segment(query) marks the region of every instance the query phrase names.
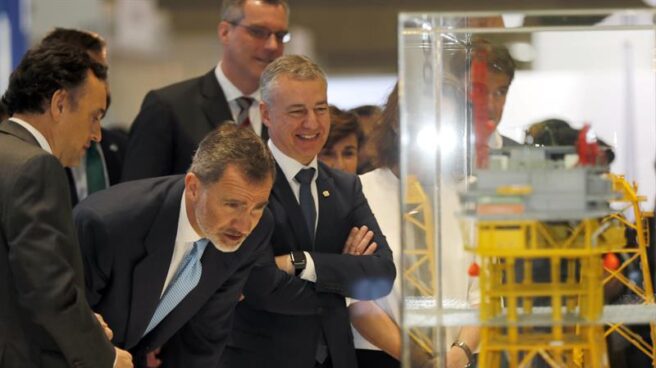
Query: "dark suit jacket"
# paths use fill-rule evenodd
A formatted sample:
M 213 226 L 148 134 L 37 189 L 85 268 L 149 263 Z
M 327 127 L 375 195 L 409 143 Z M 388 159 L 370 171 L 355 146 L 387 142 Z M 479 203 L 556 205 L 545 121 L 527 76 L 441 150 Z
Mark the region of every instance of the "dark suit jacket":
M 190 166 L 192 157 L 200 141 L 211 131 L 224 121 L 233 119 L 228 103 L 213 70 L 203 76 L 174 84 L 148 93 L 144 99 L 141 109 L 132 125 L 122 176 L 122 181 L 184 173 Z M 269 138 L 263 125 L 262 136 L 265 141 Z
M 118 132 L 102 128 L 102 139 L 100 144 L 103 154 L 105 166 L 107 170 L 109 185 L 111 186 L 120 182 L 124 156 L 127 145 L 127 136 Z M 70 169 L 66 167 L 66 173 L 68 181 L 72 205 L 75 206 L 79 201 L 75 180 Z
M 216 365 L 229 333 L 231 317 L 251 268 L 261 251 L 269 248 L 269 241 L 273 228 L 271 215 L 267 210 L 258 225 L 235 253 L 222 253 L 209 243 L 202 257 L 203 272 L 198 285 L 172 311 L 165 319 L 146 335 L 142 336 L 157 307 L 170 264 L 173 251 L 184 184 L 183 176 L 170 176 L 120 184 L 90 196 L 75 208 L 74 216 L 84 260 L 88 301 L 95 311 L 102 314 L 114 333 L 113 343 L 129 350 L 139 362 L 145 353 L 162 346 L 163 367 L 210 367 Z
M 293 250 L 309 251 L 315 263 L 317 283 L 302 281 L 302 284 L 286 285 L 289 290 L 288 295 L 273 296 L 264 288 L 265 280 L 262 267 L 254 269 L 244 290 L 245 300 L 237 306 L 231 341 L 222 359 L 221 368 L 265 367 L 305 368 L 314 366 L 316 347 L 320 333 L 324 333 L 334 367 L 348 368 L 357 366 L 350 323 L 344 297 L 351 297 L 363 300 L 375 299 L 388 294 L 392 287 L 396 272 L 389 247 L 363 194 L 359 178 L 319 163 L 317 186 L 319 197 L 319 212 L 315 244 L 311 244 L 310 235 L 306 229 L 300 207 L 282 171 L 279 166 L 269 205 L 275 221 L 275 229 L 272 239 L 273 252 L 277 255 L 286 254 Z M 351 227 L 367 225 L 374 233 L 378 248 L 374 255 L 367 256 L 342 255 L 343 246 Z M 301 296 L 315 293 L 314 298 Z
M 84 293 L 83 266 L 72 220 L 70 200 L 63 168 L 54 156 L 41 149 L 31 134 L 18 124 L 8 121 L 0 123 L 0 367 L 112 367 L 115 355 L 113 347 L 107 339 L 88 306 Z

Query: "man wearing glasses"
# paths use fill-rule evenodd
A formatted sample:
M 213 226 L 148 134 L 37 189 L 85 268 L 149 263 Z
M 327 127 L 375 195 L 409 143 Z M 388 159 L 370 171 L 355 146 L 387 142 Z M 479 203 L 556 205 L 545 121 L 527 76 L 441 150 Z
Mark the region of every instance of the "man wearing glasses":
M 230 120 L 241 126 L 250 127 L 265 140 L 269 138 L 266 127 L 262 124 L 258 105 L 260 100 L 259 79 L 264 68 L 283 53 L 284 46 L 289 40 L 288 26 L 289 6 L 286 0 L 224 0 L 221 10 L 221 18 L 217 31 L 219 40 L 223 48 L 222 56 L 217 66 L 202 76 L 174 84 L 148 93 L 132 126 L 121 181 L 185 173 L 190 165 L 193 154 L 202 138 L 224 121 Z

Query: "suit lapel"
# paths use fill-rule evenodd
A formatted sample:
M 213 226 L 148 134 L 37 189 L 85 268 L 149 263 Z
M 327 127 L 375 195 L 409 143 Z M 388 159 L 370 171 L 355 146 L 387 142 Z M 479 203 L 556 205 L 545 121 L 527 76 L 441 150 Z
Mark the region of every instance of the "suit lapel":
M 67 178 L 69 185 L 69 191 L 71 199 L 71 203 L 72 207 L 74 207 L 78 204 L 79 200 L 77 190 L 77 188 L 73 174 L 70 168 L 65 168 Z
M 282 213 L 286 213 L 286 220 L 288 227 L 292 229 L 294 236 L 298 243 L 294 245 L 294 250 L 302 250 L 311 251 L 313 247 L 310 236 L 306 227 L 304 218 L 299 204 L 281 168 L 276 163 L 277 175 L 272 191 L 272 196 L 280 205 L 282 211 L 275 211 L 276 216 Z M 292 244 L 287 245 L 292 247 Z
M 338 212 L 336 207 L 334 194 L 335 194 L 333 178 L 328 175 L 320 162 L 319 167 L 318 176 L 316 181 L 319 207 L 318 215 L 319 215 L 317 224 L 315 250 L 318 251 L 328 251 L 320 240 L 325 239 L 332 239 L 335 230 L 340 228 L 336 222 L 344 219 L 337 219 Z
M 224 93 L 215 76 L 214 69 L 213 69 L 200 79 L 200 90 L 202 98 L 201 106 L 211 128 L 212 129 L 216 128 L 221 122 L 228 120 L 233 120 L 233 117 Z
M 134 268 L 132 291 L 132 299 L 126 342 L 126 347 L 131 348 L 140 340 L 158 304 L 170 263 L 173 251 L 180 208 L 181 197 L 184 187 L 183 179 L 178 182 L 167 195 L 163 204 L 144 243 L 146 254 L 140 263 Z

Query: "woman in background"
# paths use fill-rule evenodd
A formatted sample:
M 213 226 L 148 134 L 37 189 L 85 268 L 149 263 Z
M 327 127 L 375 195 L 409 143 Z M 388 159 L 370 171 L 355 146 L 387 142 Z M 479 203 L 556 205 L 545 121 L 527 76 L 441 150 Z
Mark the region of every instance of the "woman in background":
M 374 368 L 400 367 L 401 346 L 400 311 L 402 301 L 401 286 L 401 279 L 403 272 L 401 261 L 402 246 L 400 212 L 401 214 L 399 168 L 400 148 L 398 86 L 396 86 L 388 98 L 381 120 L 366 143 L 373 145 L 376 155 L 374 164 L 377 169 L 360 176 L 366 198 L 392 250 L 397 271 L 397 276 L 391 293 L 386 297 L 372 301 L 353 301 L 349 306 L 349 312 L 354 330 L 354 342 L 359 368 Z M 454 224 L 454 232 L 443 237 L 450 244 L 445 244 L 442 263 L 447 281 L 442 284 L 442 294 L 444 298 L 462 301 L 473 305 L 478 304 L 478 289 L 466 273 L 467 260 L 472 257 L 465 253 L 461 243 L 458 226 Z M 475 350 L 479 341 L 479 329 L 475 327 L 463 327 L 459 330 L 447 332 L 447 339 L 454 344 L 447 348 L 446 360 L 448 368 L 461 368 L 472 362 L 471 352 Z M 409 345 L 412 367 L 434 367 L 436 358 L 413 343 Z M 453 193 L 451 201 L 457 201 L 457 197 Z
M 329 166 L 350 173 L 355 174 L 358 166 L 358 153 L 362 145 L 364 137 L 357 116 L 352 113 L 343 111 L 336 107 L 331 105 L 330 107 L 331 125 L 329 136 L 323 149 L 319 154 L 319 159 Z

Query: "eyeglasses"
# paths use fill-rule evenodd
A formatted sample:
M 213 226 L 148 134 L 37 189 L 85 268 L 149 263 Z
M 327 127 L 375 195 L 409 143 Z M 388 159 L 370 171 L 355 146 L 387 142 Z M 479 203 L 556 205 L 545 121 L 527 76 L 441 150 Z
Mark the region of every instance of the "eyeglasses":
M 251 36 L 260 40 L 266 41 L 273 34 L 278 42 L 283 43 L 288 43 L 291 39 L 291 34 L 287 31 L 282 31 L 274 32 L 266 28 L 258 26 L 246 25 L 235 22 L 228 21 L 231 25 L 245 28 Z

